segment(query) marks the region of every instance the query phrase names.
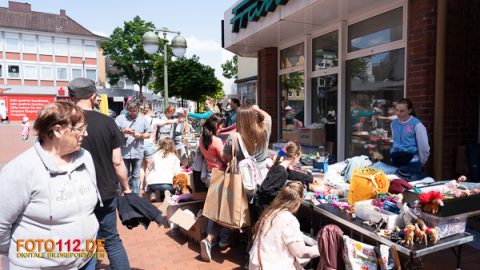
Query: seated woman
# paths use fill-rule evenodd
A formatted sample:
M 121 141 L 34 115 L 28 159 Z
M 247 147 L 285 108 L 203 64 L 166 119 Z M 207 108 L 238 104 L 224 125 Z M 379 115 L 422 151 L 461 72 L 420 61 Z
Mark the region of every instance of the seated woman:
M 96 262 L 95 256 L 72 256 L 66 257 L 50 256 L 31 258 L 22 258 L 22 254 L 31 254 L 45 251 L 36 249 L 32 252 L 26 248 L 25 240 L 34 239 L 45 241 L 51 240 L 67 242 L 71 241 L 79 243 L 79 247 L 85 247 L 86 240 L 96 240 L 99 224 L 93 211 L 100 197 L 97 187 L 95 169 L 92 157 L 88 151 L 80 147 L 83 139 L 87 134 L 86 117 L 82 109 L 68 102 L 53 102 L 43 107 L 38 114 L 33 127 L 38 133 L 38 142 L 32 147 L 7 164 L 0 172 L 0 197 L 5 198 L 0 213 L 0 257 L 4 255 L 8 256 L 9 269 L 82 269 L 94 270 Z M 52 254 L 58 254 L 59 248 L 55 244 Z
M 149 172 L 146 179 L 147 189 L 147 196 L 149 196 L 151 201 L 160 200 L 160 197 L 163 197 L 164 192 L 167 191 L 174 195 L 173 178 L 180 173 L 181 169 L 180 165 L 180 161 L 176 154 L 177 153 L 175 145 L 172 139 L 168 137 L 166 137 L 159 142 L 159 149 L 153 154 L 153 162 L 150 163 Z M 158 193 L 155 199 L 153 197 L 154 193 Z
M 254 233 L 254 242 L 250 251 L 249 270 L 262 269 L 303 269 L 299 262 L 308 259 L 319 257 L 319 250 L 317 246 L 306 246 L 304 240 L 303 234 L 300 230 L 300 224 L 294 215 L 298 210 L 303 199 L 303 185 L 298 182 L 288 182 L 268 208 L 266 208 L 259 221 L 255 224 Z
M 418 178 L 417 174 L 421 175 L 421 166 L 427 162 L 430 154 L 430 150 L 427 132 L 425 127 L 420 120 L 415 117 L 415 113 L 412 102 L 408 99 L 405 98 L 400 100 L 396 105 L 395 110 L 397 118 L 391 122 L 391 126 L 393 137 L 393 147 L 390 149 L 392 161 L 392 165 L 396 167 L 403 168 L 403 171 L 408 171 L 411 175 L 411 179 Z

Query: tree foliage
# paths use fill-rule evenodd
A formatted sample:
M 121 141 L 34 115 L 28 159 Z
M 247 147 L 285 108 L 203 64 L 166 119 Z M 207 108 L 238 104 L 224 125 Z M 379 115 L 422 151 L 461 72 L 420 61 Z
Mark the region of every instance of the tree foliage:
M 178 58 L 174 61 L 168 60 L 168 84 L 169 96 L 174 96 L 180 98 L 199 102 L 204 100 L 208 97 L 212 97 L 223 96 L 223 83 L 216 78 L 212 67 L 200 64 L 198 56 L 194 56 L 190 58 Z M 154 71 L 155 79 L 152 86 L 155 92 L 162 92 L 164 88 L 164 61 L 163 57 L 159 57 L 155 63 Z
M 159 57 L 156 55 L 150 55 L 143 50 L 142 39 L 144 33 L 155 30 L 155 26 L 153 23 L 144 21 L 138 15 L 131 21 L 124 22 L 124 28 L 116 27 L 107 41 L 102 42 L 101 47 L 103 48 L 105 56 L 113 61 L 113 66 L 119 71 L 108 74 L 110 84 L 116 84 L 123 75 L 140 87 L 140 95 L 142 95 L 142 89 L 150 80 L 153 74 L 154 60 Z M 163 52 L 163 41 L 160 40 L 159 50 Z
M 222 74 L 225 78 L 230 79 L 234 78 L 237 79 L 238 69 L 238 57 L 236 54 L 231 60 L 227 60 L 226 62 L 221 65 L 223 72 Z

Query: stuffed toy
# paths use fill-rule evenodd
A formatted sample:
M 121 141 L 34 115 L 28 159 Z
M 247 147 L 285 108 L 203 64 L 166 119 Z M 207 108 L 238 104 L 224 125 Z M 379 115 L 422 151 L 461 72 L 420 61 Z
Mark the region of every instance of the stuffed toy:
M 420 242 L 420 244 L 423 240 L 425 243 L 426 246 L 427 244 L 426 226 L 425 224 L 422 220 L 419 219 L 415 224 L 415 237 L 417 238 L 417 242 Z
M 404 238 L 403 242 L 406 242 L 406 245 L 409 246 L 413 245 L 414 241 L 415 233 L 415 226 L 411 224 L 407 224 L 404 230 Z
M 176 190 L 175 195 L 186 194 L 191 194 L 191 190 L 189 186 L 188 185 L 188 177 L 187 175 L 183 173 L 180 173 L 174 178 L 173 183 L 173 188 Z
M 426 233 L 428 236 L 430 241 L 434 243 L 435 244 L 438 240 L 438 229 L 436 226 L 432 228 L 428 228 L 426 229 Z
M 419 194 L 419 198 L 423 205 L 423 211 L 429 213 L 435 214 L 439 212 L 440 207 L 444 205 L 443 202 L 444 197 L 443 196 L 440 192 L 434 191 L 430 191 L 430 192 Z

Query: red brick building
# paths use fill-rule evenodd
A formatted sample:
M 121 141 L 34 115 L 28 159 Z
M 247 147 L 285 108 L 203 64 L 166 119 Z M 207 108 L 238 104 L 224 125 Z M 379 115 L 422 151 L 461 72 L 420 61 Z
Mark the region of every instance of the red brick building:
M 238 55 L 258 58 L 257 96 L 259 105 L 270 113 L 274 119 L 271 141 L 297 139 L 315 147 L 323 145 L 336 154 L 338 161 L 353 155 L 379 153 L 388 159 L 388 150 L 391 144 L 390 118 L 396 100 L 405 97 L 412 99 L 418 117 L 427 128 L 431 152 L 427 170 L 437 179 L 448 179 L 457 175 L 455 169 L 457 150 L 458 146 L 479 142 L 480 56 L 480 2 L 472 0 L 387 0 L 292 1 L 281 0 L 277 1 L 237 1 L 224 15 L 224 47 Z M 299 138 L 296 127 L 312 125 L 326 135 L 308 138 L 309 134 L 300 133 Z
M 58 98 L 67 97 L 66 87 L 71 79 L 78 77 L 89 77 L 100 84 L 105 83 L 105 60 L 99 49 L 100 36 L 93 34 L 67 15 L 65 10 L 60 10 L 59 14 L 54 14 L 32 11 L 31 4 L 8 1 L 8 8 L 0 7 L 0 89 L 0 102 L 7 104 L 10 120 L 20 120 L 24 115 L 34 119 L 37 111 L 44 105 Z

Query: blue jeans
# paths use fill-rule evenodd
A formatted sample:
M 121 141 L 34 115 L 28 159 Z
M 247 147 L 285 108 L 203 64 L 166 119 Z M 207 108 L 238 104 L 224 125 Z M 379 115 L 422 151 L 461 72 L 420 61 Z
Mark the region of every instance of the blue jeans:
M 79 268 L 79 270 L 95 270 L 96 268 L 96 260 L 97 262 L 96 257 L 95 259 L 94 257 L 90 259 L 83 267 Z
M 169 191 L 173 196 L 175 193 L 175 191 L 172 184 L 151 184 L 147 186 L 147 191 L 150 192 L 160 191 L 161 195 L 162 196 L 165 190 L 169 190 Z
M 142 162 L 142 159 L 124 159 L 124 162 L 126 166 L 129 178 L 131 175 L 132 191 L 132 192 L 138 195 L 140 191 L 140 170 Z
M 102 202 L 105 205 L 101 208 L 98 203 L 95 209 L 95 214 L 100 225 L 97 238 L 100 239 L 104 239 L 105 248 L 110 264 L 111 269 L 116 270 L 130 269 L 128 257 L 125 249 L 119 236 L 117 229 L 117 198 L 113 198 Z

